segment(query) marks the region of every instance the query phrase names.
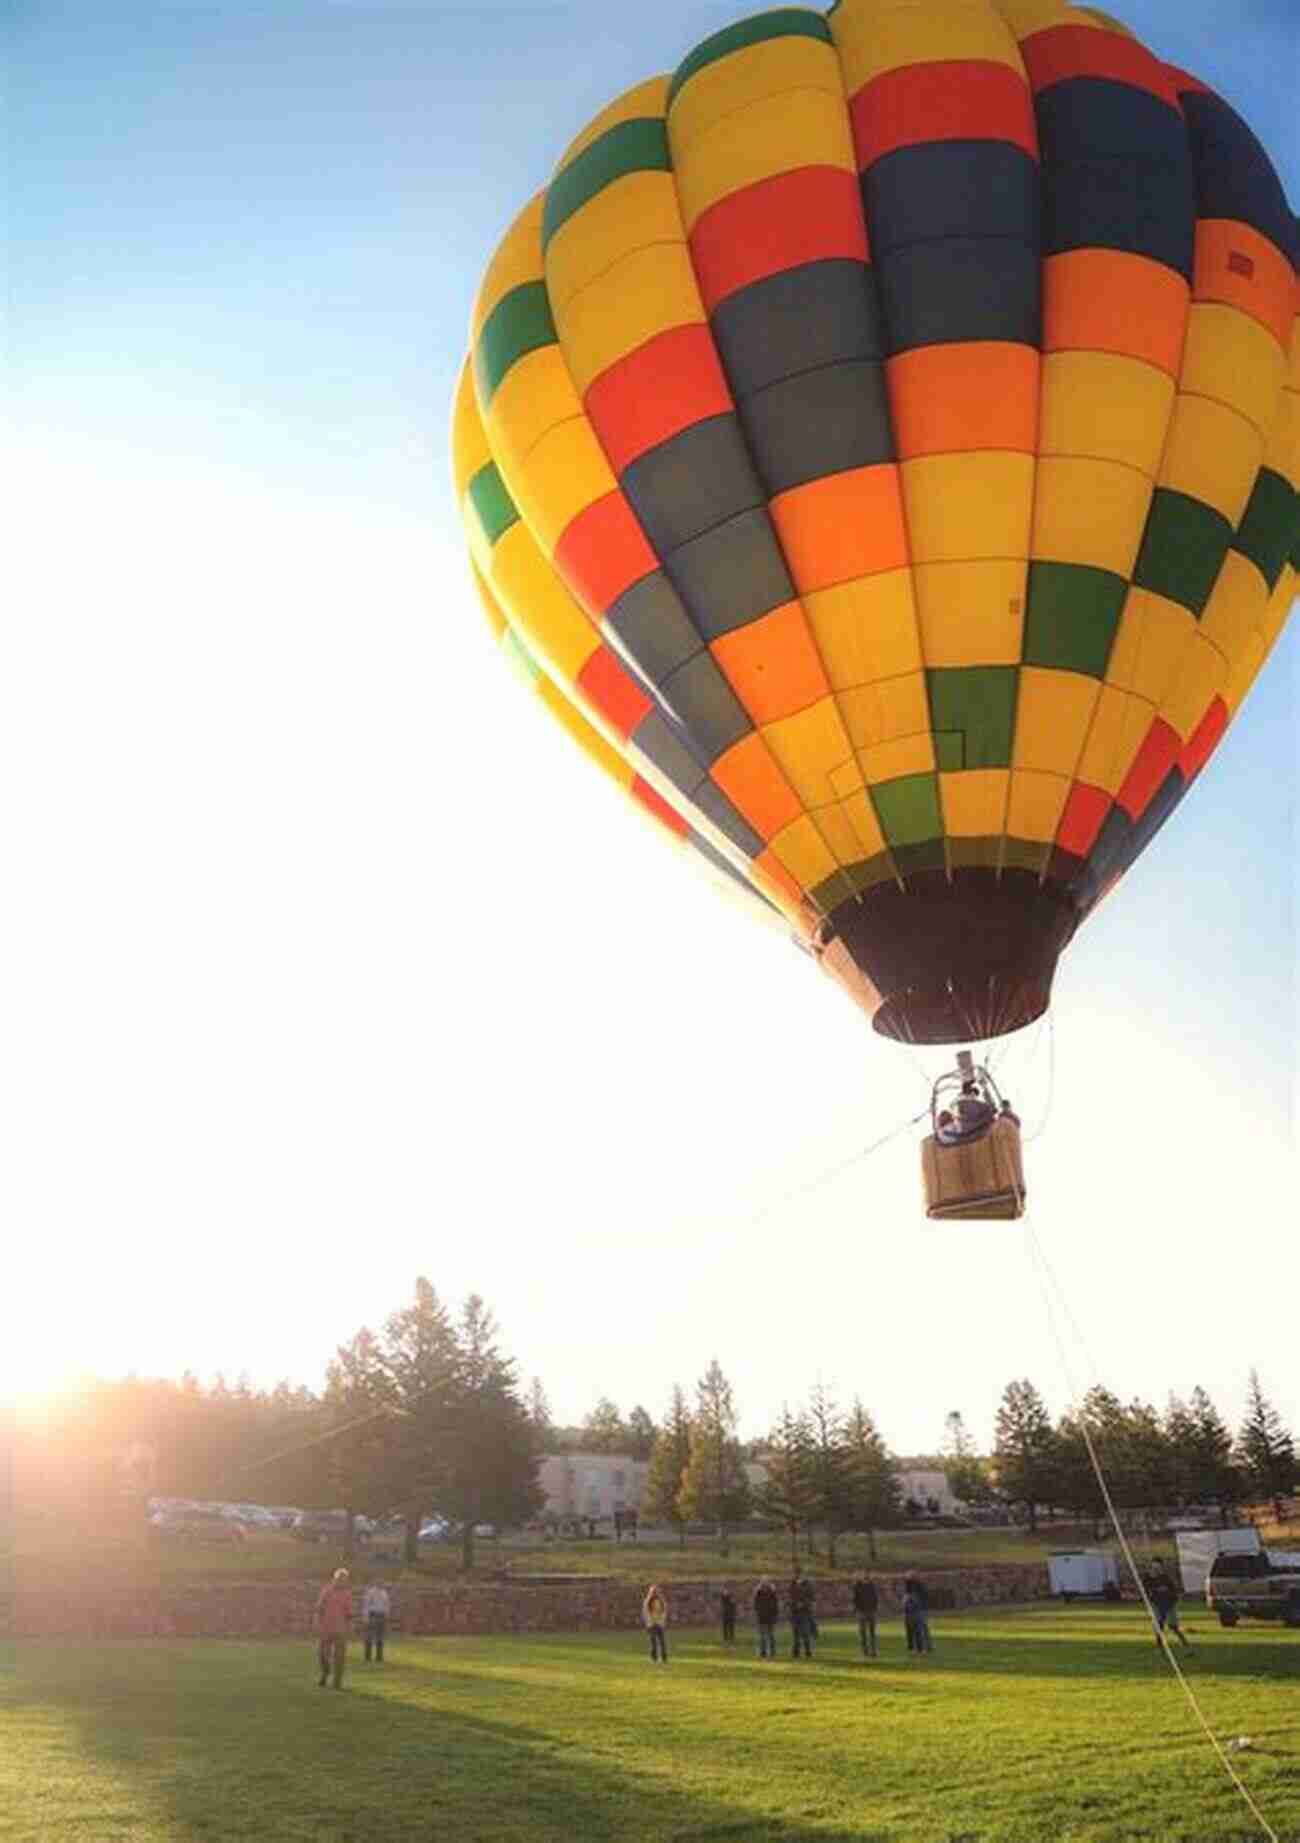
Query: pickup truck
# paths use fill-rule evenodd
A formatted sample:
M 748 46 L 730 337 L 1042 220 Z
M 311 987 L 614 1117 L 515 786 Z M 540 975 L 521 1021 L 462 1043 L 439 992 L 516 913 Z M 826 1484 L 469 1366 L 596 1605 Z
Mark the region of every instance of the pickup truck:
M 1279 1619 L 1288 1627 L 1300 1627 L 1300 1562 L 1295 1557 L 1272 1556 L 1267 1551 L 1256 1553 L 1221 1553 L 1214 1558 L 1206 1582 L 1206 1603 L 1225 1627 L 1234 1626 L 1241 1617 Z

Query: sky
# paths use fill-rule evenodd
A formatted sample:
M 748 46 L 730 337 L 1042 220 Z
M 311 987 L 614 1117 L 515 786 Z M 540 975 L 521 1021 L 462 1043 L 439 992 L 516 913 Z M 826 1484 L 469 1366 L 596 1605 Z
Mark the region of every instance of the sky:
M 718 1357 L 750 1435 L 819 1381 L 846 1402 L 859 1394 L 898 1452 L 935 1451 L 952 1408 L 985 1443 L 1004 1384 L 1029 1376 L 1056 1414 L 1093 1381 L 1159 1403 L 1202 1384 L 1235 1424 L 1250 1368 L 1300 1432 L 1295 1213 L 1297 645 L 1294 623 L 1201 784 L 1063 958 L 1052 1022 L 1003 1043 L 996 1066 L 1026 1121 L 1031 1212 L 1025 1224 L 929 1225 L 921 1207 L 915 1116 L 947 1057 L 889 1045 L 789 941 L 746 920 L 607 788 L 500 663 L 470 588 L 448 465 L 448 413 L 477 283 L 499 237 L 576 132 L 608 101 L 746 9 L 676 0 L 652 8 L 319 4 L 7 5 L 0 23 L 10 86 L 11 597 L 0 686 L 0 835 L 7 872 L 0 1105 L 8 1302 L 0 1386 L 28 1396 L 82 1373 L 278 1377 L 318 1386 L 334 1346 L 406 1301 L 421 1274 L 451 1303 L 482 1293 L 524 1378 L 541 1376 L 557 1420 L 578 1421 L 601 1394 L 655 1413 Z M 1285 0 L 1116 0 L 1138 35 L 1242 107 L 1300 201 L 1294 26 Z

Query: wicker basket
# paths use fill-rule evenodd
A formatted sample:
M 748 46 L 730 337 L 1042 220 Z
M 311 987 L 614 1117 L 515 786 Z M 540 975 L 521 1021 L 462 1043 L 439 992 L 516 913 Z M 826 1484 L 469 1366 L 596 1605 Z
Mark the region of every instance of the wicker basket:
M 922 1167 L 927 1216 L 932 1219 L 1013 1219 L 1022 1216 L 1026 1199 L 1019 1125 L 1003 1115 L 981 1137 L 959 1145 L 941 1145 L 931 1134 L 922 1143 Z

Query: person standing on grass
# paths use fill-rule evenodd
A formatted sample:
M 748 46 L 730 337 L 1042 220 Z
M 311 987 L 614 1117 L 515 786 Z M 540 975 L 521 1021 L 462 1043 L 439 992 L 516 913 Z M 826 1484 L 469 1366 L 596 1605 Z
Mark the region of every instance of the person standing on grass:
M 734 1643 L 735 1637 L 737 1610 L 736 1600 L 729 1587 L 723 1587 L 720 1594 L 722 1637 L 724 1643 Z
M 760 1659 L 775 1658 L 775 1627 L 779 1612 L 779 1599 L 773 1583 L 766 1578 L 760 1583 L 753 1596 L 753 1607 L 758 1633 L 758 1654 Z
M 860 1573 L 855 1580 L 852 1592 L 854 1609 L 857 1619 L 863 1657 L 874 1657 L 878 1656 L 877 1641 L 877 1619 L 879 1600 L 878 1590 L 869 1576 Z
M 665 1595 L 657 1584 L 650 1584 L 643 1602 L 642 1616 L 649 1635 L 651 1661 L 667 1662 L 666 1627 L 668 1616 L 668 1607 Z
M 814 1592 L 811 1580 L 797 1571 L 791 1582 L 790 1589 L 790 1613 L 792 1629 L 792 1658 L 798 1658 L 801 1653 L 810 1660 L 812 1655 L 812 1638 L 814 1627 Z
M 908 1638 L 908 1649 L 920 1653 L 928 1653 L 933 1649 L 928 1620 L 928 1591 L 922 1581 L 909 1576 L 905 1583 L 904 1615 Z
M 341 1690 L 345 1666 L 347 1640 L 353 1611 L 349 1571 L 339 1567 L 318 1595 L 314 1615 L 319 1639 L 318 1650 L 320 1672 L 319 1687 L 325 1687 L 332 1673 L 333 1687 Z
M 382 1664 L 384 1660 L 384 1644 L 388 1617 L 391 1609 L 390 1595 L 387 1588 L 381 1583 L 371 1583 L 363 1594 L 361 1611 L 364 1622 L 364 1660 L 369 1664 L 373 1653 L 375 1661 Z
M 1148 1594 L 1155 1616 L 1155 1642 L 1158 1648 L 1167 1640 L 1164 1635 L 1171 1632 L 1178 1637 L 1184 1648 L 1191 1650 L 1189 1641 L 1180 1624 L 1177 1608 L 1178 1592 L 1172 1580 L 1162 1568 L 1157 1568 L 1148 1580 Z

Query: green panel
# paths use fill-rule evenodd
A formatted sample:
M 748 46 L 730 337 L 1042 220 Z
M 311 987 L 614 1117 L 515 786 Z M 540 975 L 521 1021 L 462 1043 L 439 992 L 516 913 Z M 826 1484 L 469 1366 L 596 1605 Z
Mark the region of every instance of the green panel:
M 858 861 L 842 867 L 836 874 L 811 889 L 808 894 L 813 904 L 825 913 L 831 912 L 846 897 L 845 882 L 849 884 L 849 896 L 855 896 L 866 893 L 883 882 L 894 881 L 896 876 L 893 860 L 888 852 L 881 852 L 866 860 Z
M 899 875 L 904 878 L 932 871 L 947 872 L 947 861 L 944 838 L 938 837 L 915 844 L 901 845 L 895 848 L 894 855 Z
M 869 787 L 869 792 L 884 834 L 890 846 L 914 845 L 941 837 L 943 829 L 939 803 L 937 778 L 932 772 L 904 776 Z
M 1010 767 L 1014 729 L 1018 668 L 983 666 L 963 668 L 935 668 L 927 671 L 933 731 L 939 739 L 943 732 L 959 732 L 962 745 L 960 761 L 953 759 L 951 744 L 944 737 L 939 753 L 941 767 L 971 769 Z
M 1004 837 L 1000 835 L 974 837 L 968 836 L 957 837 L 949 836 L 947 843 L 948 858 L 952 869 L 971 868 L 996 869 L 1001 865 Z
M 1115 573 L 1089 566 L 1030 560 L 1024 642 L 1024 664 L 1041 667 L 1070 670 L 1103 679 L 1127 590 L 1126 580 Z
M 1208 600 L 1234 532 L 1228 522 L 1217 510 L 1190 496 L 1162 487 L 1155 491 L 1133 579 L 1136 585 L 1160 594 L 1185 607 L 1199 618 Z
M 944 731 L 935 733 L 933 740 L 937 766 L 940 771 L 951 772 L 959 771 L 965 767 L 964 750 L 964 735 L 957 731 Z
M 502 637 L 502 647 L 510 663 L 525 682 L 535 684 L 541 677 L 541 669 L 524 643 L 512 628 L 507 626 Z
M 486 408 L 500 383 L 513 364 L 528 352 L 556 343 L 558 338 L 544 283 L 537 281 L 520 285 L 502 297 L 485 322 L 474 355 L 476 382 L 482 404 Z
M 1050 843 L 1020 839 L 1008 836 L 1003 841 L 1002 868 L 1007 869 L 1022 869 L 1038 874 L 1043 871 L 1051 848 Z
M 671 170 L 666 125 L 662 117 L 645 117 L 618 123 L 583 151 L 555 177 L 547 193 L 543 214 L 543 248 L 567 220 L 592 198 L 619 178 L 638 171 Z
M 520 516 L 494 461 L 488 463 L 469 480 L 468 490 L 476 512 L 490 545 L 494 546 L 500 537 Z
M 1252 561 L 1261 572 L 1270 591 L 1276 586 L 1295 532 L 1300 499 L 1287 480 L 1272 469 L 1261 467 L 1233 544 L 1234 548 Z
M 786 36 L 805 36 L 821 40 L 829 45 L 833 42 L 830 28 L 820 14 L 801 9 L 788 8 L 775 10 L 735 24 L 713 35 L 698 46 L 682 61 L 673 77 L 669 93 L 669 104 L 693 75 L 710 64 L 734 52 L 765 41 Z

